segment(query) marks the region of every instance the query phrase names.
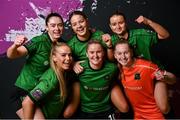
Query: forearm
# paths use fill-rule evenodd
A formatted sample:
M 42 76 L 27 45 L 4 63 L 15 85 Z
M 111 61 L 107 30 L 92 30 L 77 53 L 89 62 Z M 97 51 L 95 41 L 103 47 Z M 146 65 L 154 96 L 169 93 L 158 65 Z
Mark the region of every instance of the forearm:
M 28 53 L 27 49 L 23 46 L 19 46 L 19 47 L 14 44 L 8 48 L 7 53 L 7 57 L 11 59 L 13 59 L 24 56 Z
M 165 39 L 169 37 L 171 35 L 169 33 L 164 27 L 157 23 L 147 18 L 145 19 L 147 19 L 147 23 L 146 24 L 150 26 L 155 32 L 157 32 L 159 40 L 160 39 Z
M 64 112 L 64 116 L 65 118 L 69 118 L 72 117 L 72 116 L 76 111 L 79 105 L 80 101 L 80 86 L 79 82 L 75 82 L 73 85 L 73 95 L 72 99 L 68 105 L 65 109 Z
M 22 103 L 23 113 L 24 119 L 33 119 L 34 117 L 35 105 L 31 99 L 27 96 L 27 98 L 26 96 Z
M 107 48 L 107 56 L 108 60 L 112 61 L 112 63 L 115 59 L 114 58 L 114 54 L 113 51 L 114 53 L 113 48 Z
M 13 59 L 17 57 L 18 55 L 19 54 L 17 49 L 18 47 L 13 44 L 13 45 L 10 46 L 7 51 L 7 57 L 11 59 Z

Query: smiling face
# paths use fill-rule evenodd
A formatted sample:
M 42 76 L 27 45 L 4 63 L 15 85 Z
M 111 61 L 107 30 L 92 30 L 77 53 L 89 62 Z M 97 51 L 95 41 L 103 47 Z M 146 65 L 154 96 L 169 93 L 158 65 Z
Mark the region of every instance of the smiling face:
M 133 59 L 132 58 L 133 54 L 132 51 L 128 45 L 129 44 L 124 44 L 126 43 L 122 44 L 117 44 L 115 48 L 114 55 L 115 58 L 118 62 L 120 64 L 124 67 L 128 67 L 132 65 L 133 63 Z
M 127 29 L 125 19 L 122 15 L 112 15 L 114 16 L 110 17 L 110 24 L 109 25 L 112 31 L 116 34 L 121 35 L 119 36 L 124 36 L 124 35 L 127 31 Z
M 104 51 L 101 45 L 97 43 L 92 43 L 94 44 L 90 44 L 87 49 L 87 56 L 89 60 L 90 65 L 93 69 L 97 69 L 101 68 L 102 64 L 103 64 L 104 56 Z
M 55 16 L 51 16 L 53 17 L 50 17 L 48 21 L 46 26 L 46 30 L 47 30 L 50 37 L 52 41 L 57 41 L 62 35 L 64 30 L 64 26 L 63 22 L 60 17 Z
M 56 64 L 59 69 L 63 71 L 66 70 L 70 69 L 72 61 L 72 56 L 71 49 L 67 46 L 63 45 L 65 46 L 61 46 L 57 48 L 56 49 L 55 54 L 53 56 L 53 60 Z
M 78 14 L 74 14 L 71 18 L 70 20 L 71 26 L 74 32 L 75 33 L 76 33 L 78 38 L 84 38 L 88 37 L 89 34 L 88 31 L 89 33 L 88 28 L 89 28 L 87 19 L 83 17 L 83 16 Z

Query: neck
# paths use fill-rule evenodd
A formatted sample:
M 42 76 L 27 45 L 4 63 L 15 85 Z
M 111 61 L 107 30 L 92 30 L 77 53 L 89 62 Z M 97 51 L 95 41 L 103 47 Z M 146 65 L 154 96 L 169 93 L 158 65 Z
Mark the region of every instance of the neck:
M 77 34 L 78 39 L 81 41 L 85 41 L 89 39 L 90 35 L 90 31 L 86 31 L 88 32 L 83 36 L 78 36 Z
M 49 36 L 52 42 L 56 42 L 57 40 L 58 39 L 53 39 L 53 37 L 48 33 Z
M 133 58 L 130 62 L 130 63 L 125 66 L 122 67 L 128 68 L 133 67 L 136 59 Z
M 126 40 L 128 39 L 128 34 L 129 36 L 128 32 L 124 32 L 126 33 L 118 34 L 119 39 L 120 38 L 122 38 Z
M 95 65 L 91 63 L 90 62 L 90 67 L 95 70 L 97 70 L 101 69 L 101 68 L 103 64 L 104 63 L 97 64 L 99 65 Z

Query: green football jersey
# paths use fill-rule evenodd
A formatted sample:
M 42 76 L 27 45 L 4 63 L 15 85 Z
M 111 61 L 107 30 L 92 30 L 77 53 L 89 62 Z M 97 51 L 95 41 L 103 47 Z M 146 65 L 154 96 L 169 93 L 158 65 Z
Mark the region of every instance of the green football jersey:
M 42 35 L 35 37 L 27 42 L 24 46 L 26 47 L 28 51 L 28 55 L 26 58 L 26 62 L 23 67 L 20 74 L 17 79 L 15 85 L 27 91 L 29 91 L 33 88 L 35 87 L 39 80 L 39 79 L 44 72 L 49 68 L 49 57 L 51 49 L 51 46 L 52 42 L 48 34 L 42 34 Z M 60 39 L 58 40 L 64 42 L 62 41 L 64 40 Z
M 147 60 L 149 60 L 159 65 L 159 67 L 163 68 L 163 67 L 158 60 L 153 57 L 155 56 L 152 56 L 151 51 L 152 46 L 158 43 L 158 40 L 157 33 L 150 30 L 142 29 L 134 29 L 129 31 L 129 35 L 128 40 L 130 44 L 133 48 L 136 56 L 141 57 Z M 119 37 L 118 36 L 114 34 L 113 36 L 112 34 L 112 38 L 111 36 L 113 46 L 119 41 Z
M 62 112 L 64 106 L 66 102 L 64 101 L 67 100 L 68 99 L 65 99 L 63 100 L 60 96 L 59 82 L 55 73 L 50 67 L 42 76 L 37 86 L 32 90 L 30 92 L 28 96 L 41 108 L 46 118 L 58 118 Z M 66 98 L 69 96 L 72 96 L 72 85 L 74 82 L 75 81 L 72 73 L 70 72 L 65 72 L 65 77 L 67 92 L 67 96 Z M 67 102 L 69 102 L 68 100 Z
M 28 96 L 37 104 L 39 104 L 46 118 L 58 118 L 62 110 L 64 105 L 64 101 L 61 99 L 60 98 L 59 82 L 54 71 L 50 68 L 44 73 L 40 79 L 40 80 L 37 86 L 32 90 L 30 92 Z
M 96 40 L 100 42 L 105 48 L 106 46 L 105 44 L 102 40 L 102 38 L 103 32 L 98 30 L 95 32 L 91 32 L 91 35 L 90 35 L 89 39 L 85 40 L 87 41 L 81 41 L 76 37 L 78 36 L 73 36 L 72 39 L 68 40 L 68 42 L 67 42 L 69 46 L 70 46 L 72 50 L 73 56 L 75 59 L 75 60 L 80 61 L 78 60 L 83 60 L 87 59 L 86 53 L 86 49 L 87 47 L 88 41 L 92 39 L 92 40 Z
M 93 70 L 89 65 L 89 63 L 87 59 L 86 61 L 81 64 L 83 66 L 84 70 L 79 76 L 80 86 L 80 95 L 81 107 L 82 111 L 89 113 L 103 112 L 108 110 L 112 108 L 111 104 L 110 93 L 112 85 L 116 79 L 116 76 L 117 68 L 116 64 L 105 61 L 101 69 L 97 70 Z

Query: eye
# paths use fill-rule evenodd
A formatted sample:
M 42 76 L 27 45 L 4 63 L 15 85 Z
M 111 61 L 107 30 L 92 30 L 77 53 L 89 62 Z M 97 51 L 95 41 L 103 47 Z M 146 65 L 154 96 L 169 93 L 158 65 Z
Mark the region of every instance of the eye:
M 55 27 L 57 25 L 53 24 L 50 24 L 50 27 Z
M 79 21 L 79 23 L 83 23 L 85 21 L 83 19 Z
M 61 23 L 57 25 L 59 26 L 57 27 L 63 27 L 64 26 L 63 23 Z
M 76 23 L 72 23 L 73 28 L 75 25 L 76 27 Z
M 115 26 L 116 26 L 116 23 L 113 23 L 110 25 Z

